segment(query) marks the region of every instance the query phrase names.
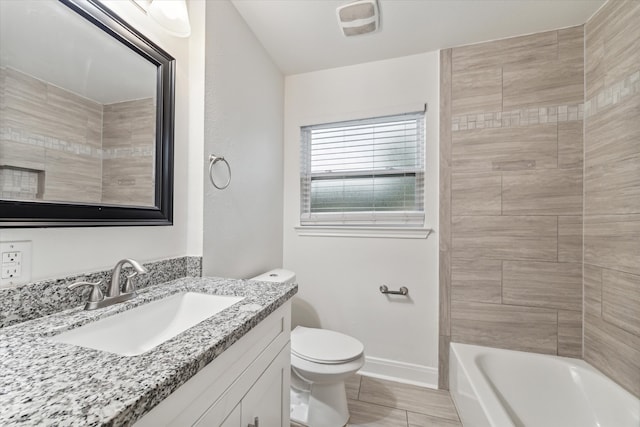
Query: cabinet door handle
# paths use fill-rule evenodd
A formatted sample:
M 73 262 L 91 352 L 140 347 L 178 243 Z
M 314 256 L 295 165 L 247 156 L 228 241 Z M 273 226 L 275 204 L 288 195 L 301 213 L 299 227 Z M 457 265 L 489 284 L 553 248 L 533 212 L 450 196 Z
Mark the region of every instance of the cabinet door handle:
M 254 422 L 254 424 L 249 423 L 248 426 L 249 427 L 259 427 L 259 418 L 257 417 L 255 417 Z

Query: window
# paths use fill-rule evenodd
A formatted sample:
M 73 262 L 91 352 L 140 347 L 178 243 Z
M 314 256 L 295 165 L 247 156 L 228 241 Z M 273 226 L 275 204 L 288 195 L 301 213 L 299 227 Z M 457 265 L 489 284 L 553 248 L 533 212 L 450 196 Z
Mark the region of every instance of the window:
M 424 226 L 424 164 L 425 116 L 424 112 L 301 127 L 301 225 L 384 226 Z

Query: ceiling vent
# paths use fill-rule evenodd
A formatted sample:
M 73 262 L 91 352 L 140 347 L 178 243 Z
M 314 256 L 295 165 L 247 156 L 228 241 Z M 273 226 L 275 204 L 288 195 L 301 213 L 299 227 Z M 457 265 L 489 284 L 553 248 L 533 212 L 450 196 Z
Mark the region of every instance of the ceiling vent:
M 339 23 L 343 33 L 346 37 L 365 34 L 375 32 L 379 27 L 379 10 L 377 0 L 360 0 L 338 7 L 336 11 Z

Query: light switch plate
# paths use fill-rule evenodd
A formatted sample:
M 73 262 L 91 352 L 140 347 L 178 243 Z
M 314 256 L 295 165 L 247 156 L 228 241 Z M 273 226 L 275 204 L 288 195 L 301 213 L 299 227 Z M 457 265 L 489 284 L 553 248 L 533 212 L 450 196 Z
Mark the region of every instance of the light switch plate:
M 7 287 L 30 282 L 31 278 L 31 259 L 32 255 L 31 246 L 31 241 L 14 241 L 10 242 L 0 242 L 0 287 Z

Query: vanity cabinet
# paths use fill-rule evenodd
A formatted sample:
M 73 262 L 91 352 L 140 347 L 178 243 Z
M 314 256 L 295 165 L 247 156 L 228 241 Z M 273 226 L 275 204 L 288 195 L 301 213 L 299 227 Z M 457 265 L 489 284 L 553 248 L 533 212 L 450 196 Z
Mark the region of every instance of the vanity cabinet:
M 135 424 L 136 427 L 180 426 L 217 427 L 247 427 L 255 424 L 256 416 L 259 421 L 259 427 L 290 427 L 289 395 L 290 373 L 290 324 L 291 302 L 288 301 L 265 319 L 155 407 Z

